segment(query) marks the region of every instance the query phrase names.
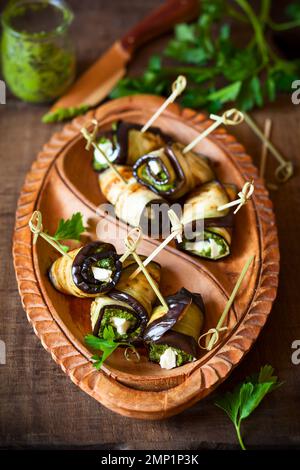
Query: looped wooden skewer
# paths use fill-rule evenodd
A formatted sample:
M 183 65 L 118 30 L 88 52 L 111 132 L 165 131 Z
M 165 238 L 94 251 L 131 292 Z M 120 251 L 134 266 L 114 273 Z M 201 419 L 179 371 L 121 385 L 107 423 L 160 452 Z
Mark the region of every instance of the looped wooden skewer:
M 222 124 L 229 125 L 233 126 L 238 125 L 243 122 L 244 118 L 244 114 L 240 111 L 234 108 L 227 110 L 220 116 L 213 114 L 210 115 L 210 118 L 216 121 L 199 135 L 183 149 L 183 153 L 186 153 L 193 149 L 198 143 L 206 137 L 218 127 Z
M 182 241 L 182 235 L 184 227 L 180 220 L 174 211 L 171 208 L 168 212 L 168 216 L 170 220 L 172 226 L 170 235 L 144 260 L 143 265 L 144 267 L 148 265 L 159 253 L 161 251 L 176 237 L 179 243 L 183 242 Z M 139 266 L 131 275 L 129 279 L 134 279 L 138 273 L 142 270 Z
M 228 208 L 238 205 L 239 206 L 235 209 L 234 214 L 235 214 L 240 210 L 243 205 L 247 203 L 247 202 L 251 197 L 255 189 L 253 180 L 250 182 L 246 182 L 243 187 L 242 189 L 243 190 L 238 193 L 239 199 L 237 199 L 226 204 L 222 205 L 217 208 L 218 211 L 222 211 Z
M 42 219 L 42 215 L 40 211 L 34 211 L 29 221 L 29 227 L 34 236 L 33 237 L 33 244 L 35 245 L 37 241 L 38 237 L 43 231 Z
M 228 327 L 222 325 L 223 324 L 233 303 L 239 289 L 254 258 L 253 254 L 246 262 L 240 275 L 227 302 L 223 312 L 215 328 L 212 328 L 205 333 L 199 337 L 198 343 L 200 348 L 205 349 L 209 351 L 216 345 L 219 339 L 219 333 L 228 329 Z M 206 337 L 206 345 L 205 347 L 200 344 L 203 337 Z
M 293 165 L 291 162 L 285 162 L 278 166 L 276 170 L 275 171 L 275 176 L 278 182 L 283 183 L 290 179 L 294 172 Z
M 244 112 L 245 121 L 253 131 L 260 139 L 265 145 L 273 156 L 276 158 L 279 163 L 279 165 L 275 172 L 275 176 L 278 182 L 283 183 L 285 182 L 293 175 L 294 171 L 292 162 L 287 161 L 274 146 L 271 141 L 267 138 L 248 114 Z
M 129 346 L 125 349 L 124 354 L 124 355 L 127 361 L 138 362 L 140 361 L 140 355 L 136 349 L 131 346 Z M 132 359 L 130 356 L 131 354 L 133 357 Z
M 143 127 L 141 131 L 143 133 L 147 131 L 147 130 L 167 107 L 170 103 L 174 102 L 177 97 L 183 92 L 186 87 L 187 83 L 186 77 L 182 75 L 179 75 L 172 85 L 172 92 L 171 94 L 164 102 L 154 114 L 147 122 Z
M 233 109 L 226 110 L 221 117 L 217 115 L 212 114 L 211 113 L 210 118 L 216 120 L 216 121 L 221 120 L 221 123 L 225 125 L 231 125 L 233 126 L 241 124 L 244 120 L 244 116 L 242 112 L 234 108 L 231 108 Z
M 34 211 L 30 219 L 28 224 L 30 229 L 34 236 L 33 237 L 33 244 L 35 245 L 39 236 L 40 236 L 44 239 L 58 251 L 64 256 L 69 256 L 67 257 L 71 258 L 61 247 L 57 242 L 50 237 L 47 233 L 43 232 L 42 215 L 40 211 Z
M 105 159 L 107 164 L 114 172 L 118 177 L 120 179 L 126 184 L 128 184 L 128 182 L 124 179 L 115 166 L 109 159 L 105 153 L 97 143 L 96 141 L 95 141 L 98 130 L 98 122 L 94 119 L 91 121 L 94 126 L 93 130 L 90 134 L 86 126 L 81 129 L 81 133 L 86 140 L 87 141 L 86 146 L 86 150 L 89 150 L 92 145 L 95 149 L 96 149 L 102 154 Z
M 85 148 L 86 150 L 90 150 L 91 145 L 94 143 L 98 132 L 99 124 L 97 120 L 93 118 L 91 122 L 94 126 L 92 133 L 90 135 L 87 131 L 86 135 L 81 131 L 84 136 L 86 139 L 87 140 Z M 84 129 L 86 129 L 85 127 Z
M 140 227 L 136 227 L 130 231 L 125 239 L 125 245 L 127 250 L 120 259 L 121 262 L 124 262 L 128 256 L 132 255 L 134 259 L 145 276 L 148 282 L 152 288 L 165 310 L 168 311 L 168 306 L 165 300 L 159 290 L 155 282 L 150 275 L 147 270 L 142 261 L 136 252 L 137 247 L 141 240 L 142 232 Z
M 199 337 L 198 344 L 201 349 L 203 349 L 208 350 L 208 346 L 206 343 L 204 347 L 201 343 L 201 340 L 204 338 L 208 338 L 212 340 L 212 348 L 219 340 L 219 334 L 222 332 L 227 330 L 229 328 L 225 326 L 224 327 L 218 328 L 211 328 L 206 332 Z
M 131 229 L 129 233 L 127 235 L 124 242 L 125 244 L 126 250 L 125 252 L 120 259 L 122 263 L 131 255 L 136 251 L 139 244 L 142 238 L 142 231 L 140 227 L 136 227 L 132 229 Z

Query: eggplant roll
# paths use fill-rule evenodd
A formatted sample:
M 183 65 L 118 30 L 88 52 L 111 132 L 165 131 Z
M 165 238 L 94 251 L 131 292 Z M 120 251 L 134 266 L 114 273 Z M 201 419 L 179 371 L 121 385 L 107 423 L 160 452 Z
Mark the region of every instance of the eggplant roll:
M 205 183 L 214 179 L 214 174 L 207 158 L 191 151 L 183 154 L 184 145 L 177 143 L 171 143 L 160 149 L 138 159 L 133 168 L 134 175 L 139 182 L 158 194 L 163 196 L 171 200 L 179 199 L 199 185 Z
M 127 165 L 133 166 L 139 157 L 162 147 L 170 140 L 170 137 L 161 132 L 159 128 L 151 127 L 144 133 L 141 132 L 142 126 L 137 124 L 124 122 L 120 122 L 117 129 L 117 137 L 121 150 L 121 155 L 122 161 L 126 162 Z
M 133 279 L 129 279 L 130 276 L 138 266 L 132 259 L 127 259 L 124 263 L 121 278 L 115 289 L 105 296 L 98 297 L 92 302 L 91 309 L 91 319 L 93 334 L 102 338 L 103 331 L 106 326 L 111 326 L 114 330 L 115 335 L 118 340 L 130 341 L 141 340 L 146 326 L 152 310 L 152 306 L 156 299 L 155 293 L 148 283 L 142 271 Z M 147 268 L 154 281 L 159 285 L 160 281 L 160 273 L 161 269 L 159 264 L 152 262 L 147 267 Z
M 232 208 L 221 211 L 216 210 L 220 206 L 226 204 L 235 198 L 237 193 L 235 185 L 223 185 L 217 181 L 212 181 L 201 186 L 192 193 L 185 202 L 183 214 L 181 222 L 184 224 L 184 234 L 182 242 L 176 245 L 181 249 L 197 256 L 212 260 L 217 260 L 225 257 L 229 255 L 232 238 L 233 218 Z
M 155 219 L 154 209 L 167 202 L 166 201 L 147 188 L 136 181 L 132 173 L 132 169 L 126 166 L 116 166 L 119 172 L 127 182 L 127 184 L 122 181 L 115 173 L 112 169 L 108 169 L 99 175 L 99 182 L 101 191 L 108 201 L 115 206 L 115 213 L 117 217 L 130 225 L 134 227 L 139 226 L 142 218 Z
M 119 121 L 118 123 L 113 123 L 112 128 L 110 131 L 105 132 L 96 139 L 99 147 L 114 164 L 126 164 L 132 166 L 140 156 L 144 155 L 165 145 L 166 141 L 170 139 L 170 138 L 164 135 L 158 128 L 152 127 L 147 131 L 143 133 L 141 131 L 142 125 L 128 123 Z M 106 160 L 102 153 L 97 149 L 94 150 L 93 165 L 94 170 L 100 172 L 108 168 Z
M 198 340 L 203 326 L 205 310 L 203 300 L 201 294 L 191 293 L 187 289 L 183 288 L 176 293 L 165 298 L 169 308 L 166 313 L 162 306 L 155 307 L 144 334 L 144 339 L 148 347 L 150 360 L 154 362 L 158 362 L 162 368 L 171 369 L 196 359 L 198 355 Z
M 116 130 L 118 125 L 114 122 L 110 131 L 105 132 L 97 138 L 96 142 L 100 150 L 96 148 L 94 149 L 93 158 L 93 169 L 98 172 L 103 171 L 108 168 L 107 162 L 101 151 L 102 150 L 103 152 L 110 161 L 115 164 L 120 164 L 127 161 L 126 160 L 125 154 L 121 152 L 121 148 L 118 139 Z
M 100 294 L 105 294 L 114 288 L 121 276 L 122 265 L 116 252 L 115 248 L 112 244 L 96 241 L 88 244 L 78 249 L 70 251 L 67 256 L 62 256 L 55 261 L 50 268 L 49 275 L 51 281 L 54 287 L 61 292 L 79 297 L 95 297 Z

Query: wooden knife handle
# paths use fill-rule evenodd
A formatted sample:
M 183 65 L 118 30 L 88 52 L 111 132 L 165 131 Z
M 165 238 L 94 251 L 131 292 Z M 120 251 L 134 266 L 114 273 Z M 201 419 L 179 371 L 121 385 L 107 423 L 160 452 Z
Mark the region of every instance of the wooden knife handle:
M 156 38 L 172 29 L 176 23 L 190 21 L 196 17 L 199 12 L 199 0 L 168 0 L 161 6 L 156 9 L 125 35 L 121 41 L 122 46 L 129 54 L 133 54 L 135 50 L 150 40 Z

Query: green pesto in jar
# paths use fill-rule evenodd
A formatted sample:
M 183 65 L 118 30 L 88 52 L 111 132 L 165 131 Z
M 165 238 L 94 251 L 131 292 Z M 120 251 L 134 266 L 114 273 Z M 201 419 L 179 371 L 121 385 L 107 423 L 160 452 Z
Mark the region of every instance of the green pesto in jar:
M 74 51 L 68 36 L 68 29 L 74 15 L 64 2 L 58 3 L 54 0 L 23 0 L 8 7 L 4 12 L 2 16 L 3 33 L 1 46 L 2 56 L 2 68 L 5 81 L 13 93 L 22 100 L 34 103 L 49 102 L 62 94 L 72 83 L 75 73 L 75 58 Z

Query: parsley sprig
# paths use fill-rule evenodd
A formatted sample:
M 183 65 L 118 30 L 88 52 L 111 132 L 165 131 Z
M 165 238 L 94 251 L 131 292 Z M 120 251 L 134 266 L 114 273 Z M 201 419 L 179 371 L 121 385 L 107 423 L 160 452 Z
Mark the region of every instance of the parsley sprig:
M 105 361 L 118 347 L 122 346 L 126 346 L 136 354 L 136 349 L 132 344 L 124 342 L 119 342 L 115 341 L 115 334 L 112 326 L 106 326 L 103 331 L 103 338 L 100 338 L 93 335 L 89 334 L 85 336 L 85 343 L 92 348 L 98 350 L 102 351 L 102 355 L 93 355 L 92 358 L 94 362 L 93 365 L 98 371 L 100 369 Z
M 223 409 L 234 424 L 240 446 L 244 450 L 246 449 L 241 435 L 241 422 L 245 419 L 257 408 L 265 396 L 272 391 L 277 388 L 283 383 L 278 383 L 278 377 L 273 375 L 274 370 L 270 365 L 266 365 L 261 368 L 259 374 L 253 376 L 246 379 L 246 381 L 235 388 L 233 392 L 227 392 L 224 397 L 219 398 L 215 403 L 219 408 Z
M 293 20 L 277 25 L 270 16 L 271 0 L 261 0 L 260 8 L 257 13 L 248 0 L 201 0 L 201 14 L 197 22 L 189 25 L 184 23 L 176 25 L 174 37 L 163 51 L 163 56 L 174 59 L 175 63 L 171 65 L 164 64 L 161 56 L 152 56 L 144 75 L 135 78 L 127 77 L 121 80 L 111 94 L 112 98 L 139 93 L 168 94 L 170 82 L 179 74 L 184 74 L 188 80 L 188 87 L 181 100 L 183 106 L 206 107 L 212 112 L 218 112 L 227 102 L 234 102 L 239 109 L 247 111 L 256 106 L 261 107 L 267 101 L 274 101 L 279 92 L 290 92 L 292 82 L 300 75 L 300 61 L 288 61 L 278 56 L 266 38 L 267 30 L 282 31 L 300 25 L 300 0 L 289 5 L 287 9 L 287 16 Z M 249 29 L 250 41 L 244 45 L 234 39 L 232 31 L 241 26 Z
M 47 236 L 56 242 L 61 248 L 64 252 L 68 252 L 69 247 L 60 243 L 63 240 L 75 240 L 79 241 L 82 233 L 86 230 L 83 224 L 83 218 L 82 213 L 78 212 L 73 214 L 71 218 L 66 220 L 62 219 L 59 222 L 58 226 L 54 235 L 47 234 Z

